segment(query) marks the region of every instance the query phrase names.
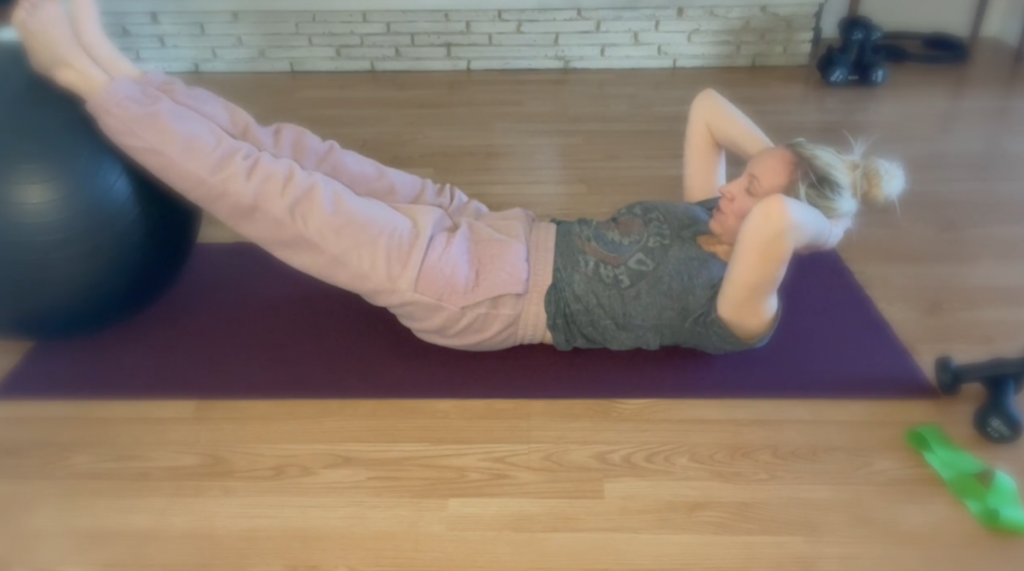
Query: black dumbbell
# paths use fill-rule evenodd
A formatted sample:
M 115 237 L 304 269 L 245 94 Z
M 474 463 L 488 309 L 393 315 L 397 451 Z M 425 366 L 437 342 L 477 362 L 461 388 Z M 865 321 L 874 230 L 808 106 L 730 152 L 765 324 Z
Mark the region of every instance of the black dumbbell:
M 888 80 L 888 70 L 885 64 L 885 53 L 879 44 L 885 35 L 882 28 L 868 21 L 863 24 L 865 29 L 866 37 L 856 58 L 853 65 L 853 72 L 850 77 L 858 80 L 862 84 L 872 86 L 880 86 Z
M 855 18 L 848 17 L 842 19 L 839 24 L 841 41 L 839 47 L 829 45 L 817 62 L 817 68 L 824 82 L 834 86 L 846 84 L 853 69 L 855 60 L 858 56 L 861 45 L 868 37 L 868 31 L 861 18 Z
M 845 85 L 848 81 L 853 55 L 839 51 L 839 49 L 833 46 L 828 46 L 817 62 L 817 68 L 824 82 L 834 86 Z
M 817 62 L 817 69 L 824 82 L 833 86 L 844 85 L 851 81 L 857 81 L 866 85 L 880 85 L 888 79 L 888 73 L 884 63 L 884 52 L 875 46 L 884 38 L 884 31 L 867 17 L 861 16 L 843 17 L 839 23 L 840 46 L 828 46 Z
M 1024 429 L 1020 412 L 1016 407 L 1014 396 L 1024 388 L 1024 358 L 1014 359 L 998 359 L 967 365 L 956 365 L 951 357 L 942 357 L 937 360 L 935 367 L 938 390 L 945 395 L 957 395 L 963 384 L 978 382 L 987 389 L 988 397 L 984 404 L 976 411 L 974 418 L 974 428 L 987 440 L 997 443 L 1009 443 L 1017 440 Z

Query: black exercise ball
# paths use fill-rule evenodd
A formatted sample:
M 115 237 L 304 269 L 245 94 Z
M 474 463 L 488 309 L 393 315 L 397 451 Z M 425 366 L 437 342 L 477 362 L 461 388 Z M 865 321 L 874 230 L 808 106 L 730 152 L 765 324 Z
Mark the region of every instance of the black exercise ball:
M 92 333 L 131 317 L 156 301 L 169 288 L 184 266 L 197 239 L 201 217 L 199 211 L 127 159 L 104 138 L 78 100 L 51 85 L 32 71 L 19 43 L 0 43 L 0 294 L 0 337 L 31 339 L 56 339 Z

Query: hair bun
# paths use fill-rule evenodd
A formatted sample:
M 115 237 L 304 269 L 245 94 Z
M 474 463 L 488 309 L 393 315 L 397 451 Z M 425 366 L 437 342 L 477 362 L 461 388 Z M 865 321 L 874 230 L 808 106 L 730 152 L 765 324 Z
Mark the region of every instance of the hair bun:
M 897 199 L 904 191 L 906 187 L 906 177 L 903 167 L 898 162 L 870 157 L 858 161 L 854 161 L 852 166 L 859 172 L 858 183 L 858 193 L 860 201 L 875 206 L 881 206 Z

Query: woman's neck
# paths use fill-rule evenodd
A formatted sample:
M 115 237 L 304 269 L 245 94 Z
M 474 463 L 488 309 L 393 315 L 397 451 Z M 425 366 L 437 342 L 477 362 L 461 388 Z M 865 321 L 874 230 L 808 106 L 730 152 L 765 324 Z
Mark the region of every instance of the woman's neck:
M 732 255 L 733 246 L 725 242 L 715 234 L 710 233 L 698 236 L 697 241 L 700 246 L 706 251 L 715 255 L 727 263 Z

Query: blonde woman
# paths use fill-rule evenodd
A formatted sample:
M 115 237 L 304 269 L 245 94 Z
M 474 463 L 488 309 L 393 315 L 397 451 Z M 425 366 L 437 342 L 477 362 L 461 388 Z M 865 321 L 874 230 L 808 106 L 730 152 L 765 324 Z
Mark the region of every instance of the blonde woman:
M 242 109 L 212 94 L 161 74 L 141 72 L 105 37 L 95 0 L 74 0 L 68 14 L 58 0 L 19 0 L 12 18 L 36 71 L 80 98 L 102 131 L 120 149 L 168 185 L 292 267 L 390 310 L 402 323 L 424 341 L 462 350 L 498 350 L 521 344 L 548 343 L 563 351 L 578 348 L 641 349 L 680 346 L 717 354 L 747 350 L 767 343 L 782 313 L 777 291 L 796 252 L 833 248 L 838 244 L 862 203 L 881 205 L 896 198 L 904 189 L 903 171 L 897 163 L 837 151 L 800 140 L 776 147 L 748 117 L 714 91 L 702 91 L 691 104 L 685 138 L 682 198 L 675 202 L 634 202 L 606 220 L 541 221 L 523 208 L 494 212 L 449 184 L 438 184 L 383 165 L 293 124 L 260 125 Z M 747 161 L 742 175 L 725 180 L 727 149 Z

